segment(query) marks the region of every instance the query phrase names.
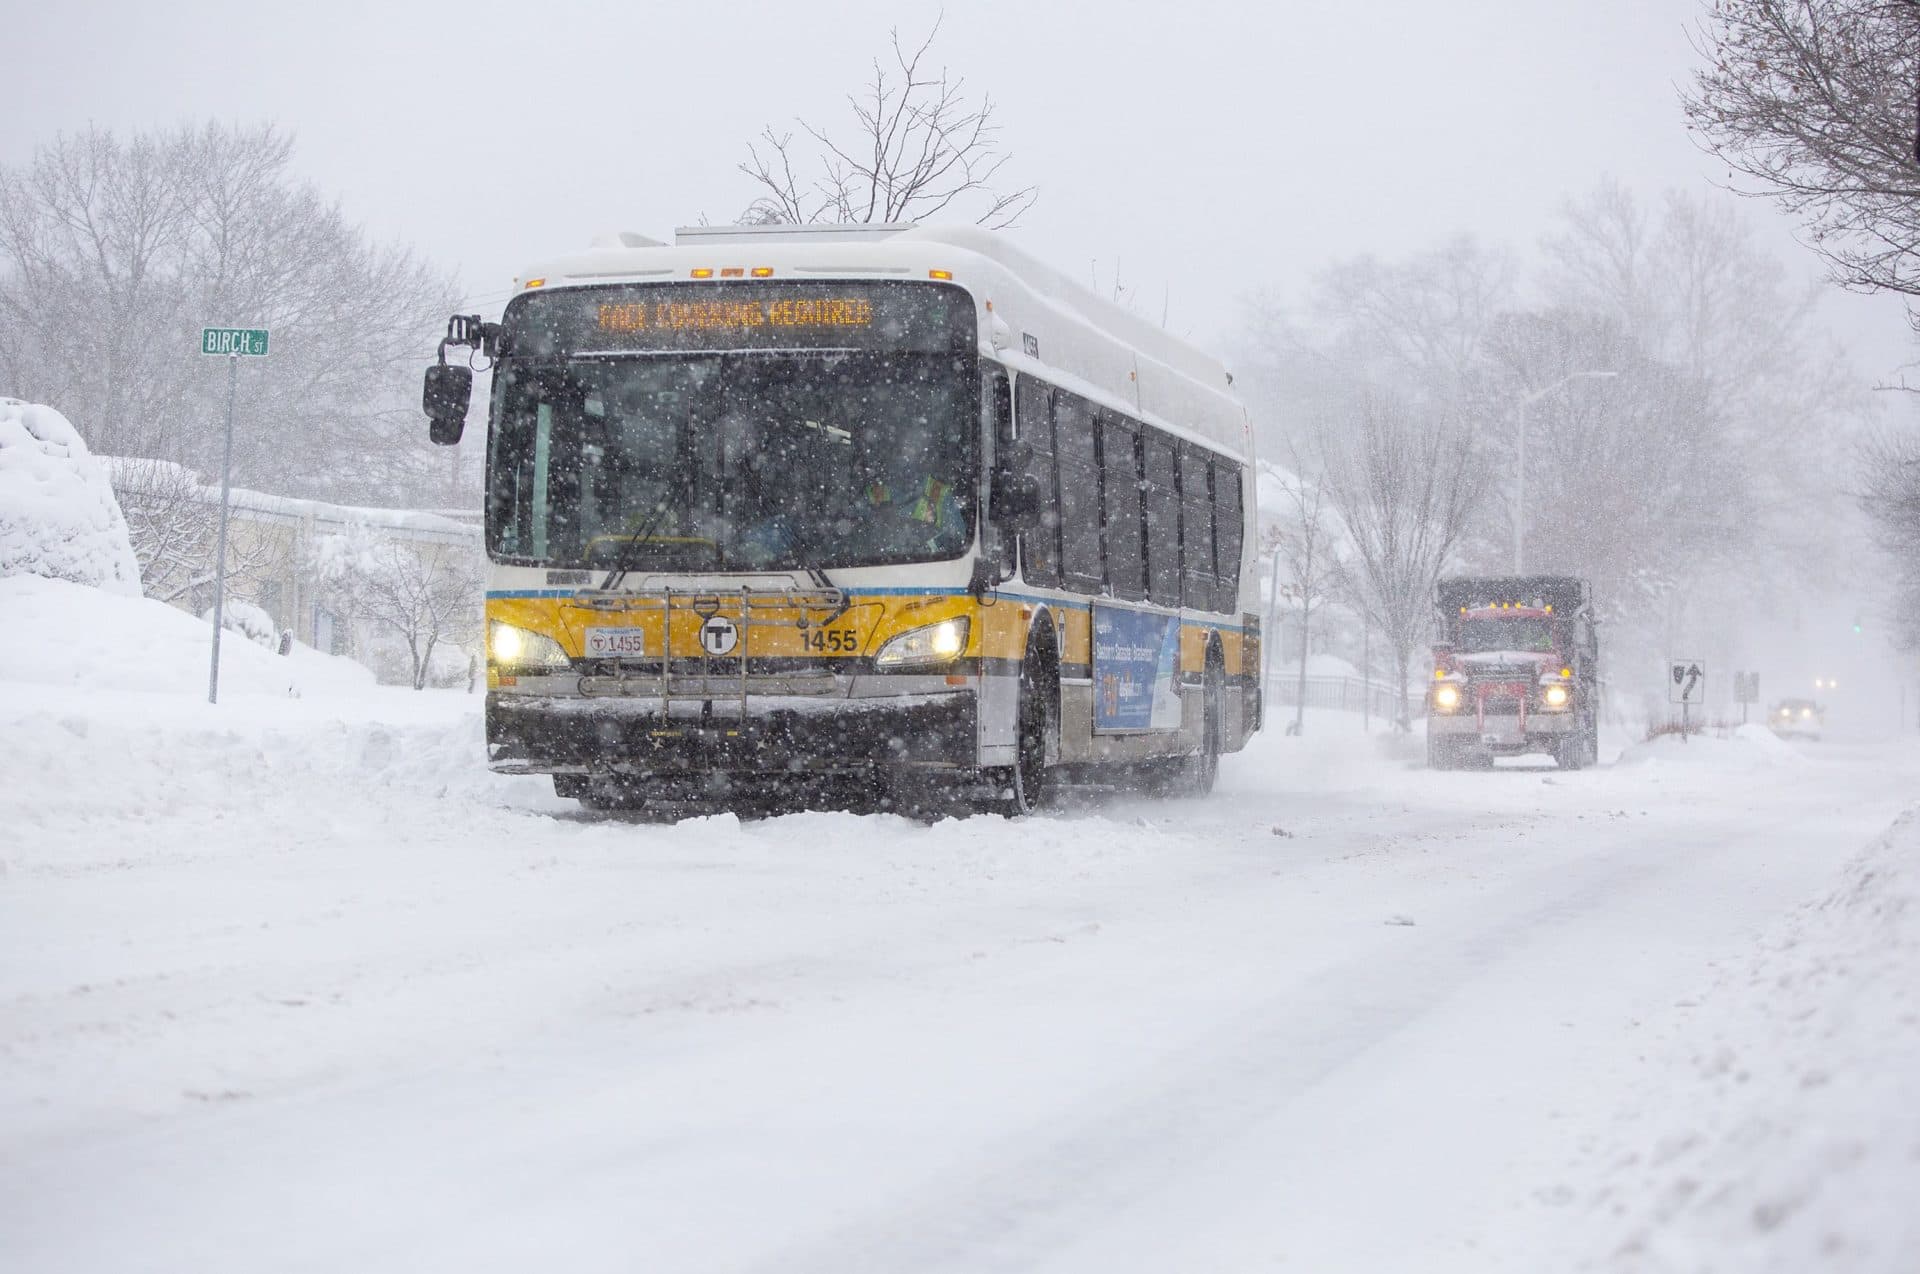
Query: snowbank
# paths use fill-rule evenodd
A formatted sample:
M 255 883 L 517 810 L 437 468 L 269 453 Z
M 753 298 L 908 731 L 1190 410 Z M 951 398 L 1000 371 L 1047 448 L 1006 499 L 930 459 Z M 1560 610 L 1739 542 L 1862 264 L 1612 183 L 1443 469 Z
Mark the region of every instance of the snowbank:
M 267 612 L 260 606 L 243 600 L 229 598 L 224 601 L 221 613 L 222 626 L 226 631 L 235 632 L 257 645 L 276 650 L 280 634 L 278 626 Z M 215 611 L 210 606 L 201 616 L 202 620 L 211 625 Z
M 57 409 L 0 397 L 0 577 L 30 575 L 70 581 L 133 597 L 141 593 L 139 568 L 105 466 L 92 456 L 73 425 Z
M 1661 1076 L 1616 1144 L 1595 1148 L 1607 1175 L 1589 1202 L 1595 1264 L 1611 1270 L 1884 1271 L 1910 1268 L 1920 1243 L 1920 1107 L 1913 1102 L 1913 1077 L 1920 1074 L 1920 810 L 1914 810 L 1852 862 L 1839 889 L 1794 916 L 1704 996 L 1668 1058 L 1654 1058 Z
M 210 624 L 160 602 L 136 596 L 128 597 L 38 575 L 16 575 L 0 579 L 0 680 L 90 690 L 205 695 L 211 640 Z M 237 636 L 222 642 L 221 693 L 287 696 L 347 694 L 373 686 L 373 673 L 350 660 L 328 656 L 299 644 L 285 657 Z
M 1745 724 L 1723 734 L 1711 731 L 1688 736 L 1684 741 L 1677 735 L 1666 735 L 1629 745 L 1618 758 L 1621 765 L 1673 765 L 1706 770 L 1741 771 L 1782 767 L 1798 767 L 1808 764 L 1808 758 L 1762 724 Z

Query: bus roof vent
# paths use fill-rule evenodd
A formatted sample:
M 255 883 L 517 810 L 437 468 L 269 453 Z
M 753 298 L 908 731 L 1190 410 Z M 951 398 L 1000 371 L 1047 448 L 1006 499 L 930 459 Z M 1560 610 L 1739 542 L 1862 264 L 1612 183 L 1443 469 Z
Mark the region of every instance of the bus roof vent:
M 821 224 L 795 224 L 696 226 L 675 228 L 676 246 L 766 243 L 848 243 L 880 240 L 913 228 L 913 223 L 869 223 Z
M 608 250 L 665 247 L 663 242 L 645 235 L 630 231 L 617 231 L 595 235 L 590 245 L 593 250 Z

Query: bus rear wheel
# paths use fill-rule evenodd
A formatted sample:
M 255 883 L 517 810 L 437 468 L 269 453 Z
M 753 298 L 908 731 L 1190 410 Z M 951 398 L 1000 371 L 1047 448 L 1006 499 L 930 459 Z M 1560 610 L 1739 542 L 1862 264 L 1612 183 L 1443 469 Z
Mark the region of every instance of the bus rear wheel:
M 1202 796 L 1210 794 L 1216 784 L 1224 737 L 1224 668 L 1216 649 L 1209 652 L 1205 673 L 1202 741 L 1199 751 L 1188 759 L 1188 778 L 1186 789 L 1192 795 Z

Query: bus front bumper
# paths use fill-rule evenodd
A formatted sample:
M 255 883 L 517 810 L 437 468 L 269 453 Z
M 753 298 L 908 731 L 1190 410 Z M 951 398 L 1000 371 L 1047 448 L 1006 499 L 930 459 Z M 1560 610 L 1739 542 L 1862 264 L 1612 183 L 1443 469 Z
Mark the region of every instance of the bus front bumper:
M 485 714 L 490 769 L 503 773 L 666 775 L 726 772 L 765 776 L 855 773 L 881 766 L 972 767 L 978 755 L 976 696 L 971 689 L 848 699 L 749 697 L 743 717 L 738 700 L 675 704 L 665 713 L 660 702 L 489 694 Z

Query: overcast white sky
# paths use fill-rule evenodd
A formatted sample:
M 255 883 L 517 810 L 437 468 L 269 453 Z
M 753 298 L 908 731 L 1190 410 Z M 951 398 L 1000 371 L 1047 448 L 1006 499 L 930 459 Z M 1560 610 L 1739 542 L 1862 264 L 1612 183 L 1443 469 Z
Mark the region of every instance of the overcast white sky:
M 1096 259 L 1157 304 L 1167 288 L 1173 326 L 1218 349 L 1231 345 L 1240 295 L 1268 283 L 1293 291 L 1321 264 L 1358 253 L 1401 254 L 1459 230 L 1530 247 L 1561 200 L 1610 172 L 1653 199 L 1664 186 L 1705 187 L 1715 168 L 1687 139 L 1674 94 L 1696 59 L 1685 32 L 1705 0 L 1381 0 L 1352 6 L 1217 0 L 1026 3 L 949 3 L 940 48 L 949 64 L 998 97 L 1014 175 L 1043 193 L 1018 232 L 1033 251 L 1084 277 Z M 730 221 L 753 195 L 736 165 L 759 127 L 799 115 L 832 122 L 893 25 L 924 32 L 941 6 L 909 1 L 648 4 L 335 2 L 303 5 L 0 0 L 8 57 L 0 162 L 17 163 L 55 133 L 95 122 L 118 128 L 201 120 L 276 121 L 299 135 L 298 166 L 379 236 L 407 239 L 456 270 L 474 298 L 499 296 L 523 265 L 616 228 L 661 234 L 702 214 Z M 1906 349 L 1898 304 L 1836 296 L 1827 315 L 1869 375 L 1887 370 Z M 1819 269 L 1762 204 L 1746 208 L 1798 273 Z

